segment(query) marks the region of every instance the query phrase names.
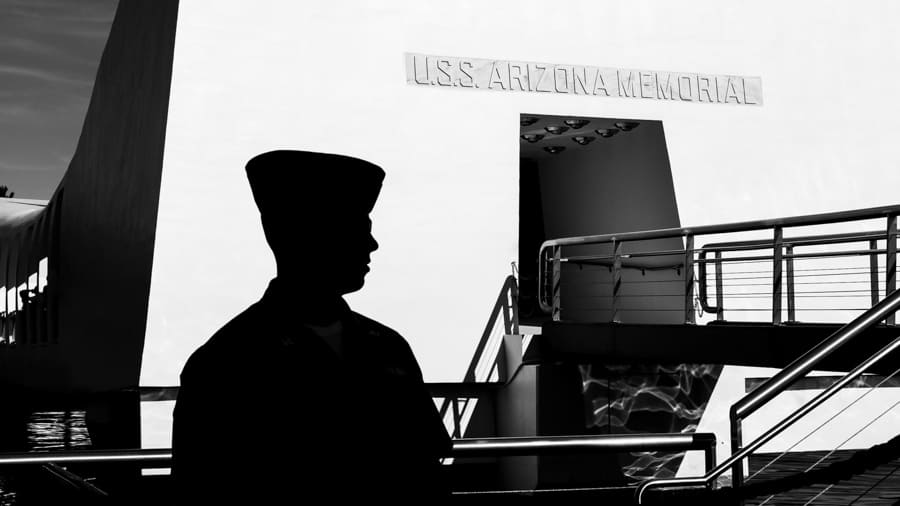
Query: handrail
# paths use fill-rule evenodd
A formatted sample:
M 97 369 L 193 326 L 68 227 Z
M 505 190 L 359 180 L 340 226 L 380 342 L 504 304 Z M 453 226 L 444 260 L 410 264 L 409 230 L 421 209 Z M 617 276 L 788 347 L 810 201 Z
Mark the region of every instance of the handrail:
M 708 470 L 714 464 L 716 439 L 713 433 L 669 433 L 651 434 L 617 434 L 573 436 L 518 437 L 471 439 L 455 440 L 452 452 L 453 457 L 507 456 L 570 453 L 623 452 L 634 451 L 667 450 L 673 451 L 684 450 L 702 450 L 706 451 Z
M 900 309 L 900 291 L 895 291 L 862 315 L 840 329 L 818 345 L 794 361 L 777 374 L 745 396 L 731 408 L 732 424 L 739 423 L 740 419 L 748 415 L 789 387 L 792 383 L 812 370 L 815 366 L 845 343 Z M 829 398 L 846 385 L 861 375 L 869 367 L 900 347 L 900 336 L 826 389 L 740 450 L 735 449 L 730 457 L 701 477 L 649 480 L 642 483 L 635 492 L 638 505 L 647 489 L 671 486 L 710 486 L 711 482 L 731 466 L 735 474 L 733 481 L 737 487 L 741 480 L 736 474 L 743 472 L 741 461 Z M 732 434 L 741 433 L 732 425 Z
M 464 382 L 473 382 L 477 380 L 475 377 L 478 364 L 498 319 L 502 311 L 507 305 L 507 294 L 517 295 L 517 286 L 515 278 L 510 274 L 505 279 L 502 287 L 491 313 L 475 352 L 464 377 Z M 510 334 L 513 329 L 513 323 L 517 327 L 517 322 L 510 321 L 505 330 Z
M 465 374 L 463 383 L 473 383 L 480 380 L 476 377 L 476 371 L 484 353 L 494 329 L 501 315 L 503 316 L 505 334 L 518 333 L 518 312 L 516 306 L 516 302 L 518 295 L 518 286 L 514 275 L 509 275 L 505 279 L 478 344 Z M 460 425 L 463 415 L 457 406 L 453 406 L 453 414 L 454 422 L 453 437 L 458 438 L 462 436 L 462 429 Z M 444 398 L 439 411 L 440 418 L 444 420 L 452 405 L 458 401 L 458 397 L 448 397 Z M 463 411 L 469 407 L 467 402 Z
M 565 238 L 549 240 L 542 243 L 538 255 L 539 262 L 538 271 L 538 301 L 542 310 L 549 313 L 555 309 L 547 302 L 545 290 L 546 283 L 544 269 L 547 261 L 546 250 L 551 247 L 556 251 L 563 246 L 567 246 L 609 243 L 621 244 L 621 242 L 703 235 L 742 232 L 775 228 L 820 225 L 839 222 L 891 217 L 900 214 L 900 205 L 894 205 L 854 210 L 815 214 L 801 216 L 692 227 L 672 228 Z M 554 263 L 559 263 L 558 255 L 554 254 Z
M 721 242 L 705 244 L 698 250 L 698 299 L 704 312 L 712 314 L 719 314 L 723 310 L 720 305 L 722 297 L 721 288 L 721 266 L 724 262 L 745 260 L 749 257 L 735 257 L 727 259 L 721 257 L 722 252 L 749 251 L 766 248 L 773 248 L 775 241 L 771 239 L 752 240 Z M 828 253 L 818 253 L 803 255 L 797 255 L 790 253 L 792 247 L 849 243 L 853 242 L 870 241 L 886 238 L 886 231 L 869 231 L 784 238 L 782 246 L 790 252 L 782 257 L 786 259 L 801 258 L 819 258 L 838 255 L 843 256 L 852 253 L 863 255 L 873 255 L 887 252 L 870 246 L 868 250 L 857 252 L 849 252 L 845 251 Z M 714 263 L 716 268 L 717 296 L 717 302 L 715 306 L 710 305 L 708 299 L 707 264 Z M 789 298 L 793 292 L 794 280 L 792 269 L 788 269 L 787 283 Z M 707 253 L 715 253 L 715 258 L 711 260 L 707 259 Z M 750 257 L 755 258 L 772 259 L 771 254 L 763 257 Z M 877 289 L 877 277 L 872 287 L 873 291 Z M 793 315 L 789 314 L 789 320 L 793 319 Z M 789 308 L 793 301 L 789 300 Z
M 784 245 L 817 245 L 850 242 L 856 242 L 873 239 L 881 239 L 885 235 L 884 231 L 870 231 L 866 232 L 856 232 L 792 237 L 783 239 Z M 709 251 L 722 250 L 726 250 L 730 251 L 736 248 L 746 247 L 751 250 L 753 246 L 771 246 L 774 242 L 770 239 L 758 239 L 756 240 L 734 241 L 705 244 L 701 249 Z
M 716 437 L 711 433 L 695 433 L 689 434 L 674 433 L 670 434 L 642 434 L 532 437 L 462 439 L 454 440 L 449 457 L 464 458 L 555 454 L 564 453 L 585 453 L 654 450 L 705 450 L 708 466 L 715 461 Z M 171 464 L 172 449 L 119 449 L 115 450 L 87 450 L 56 452 L 22 453 L 0 453 L 0 466 L 31 464 L 73 464 L 129 462 L 160 464 Z
M 819 362 L 827 357 L 834 351 L 865 330 L 883 320 L 890 314 L 900 309 L 900 290 L 893 293 L 854 320 L 850 322 L 788 365 L 733 405 L 731 409 L 734 414 L 741 418 L 748 416 L 813 369 Z
M 9 465 L 42 465 L 54 463 L 59 464 L 110 463 L 132 462 L 151 463 L 160 463 L 167 464 L 171 462 L 172 456 L 172 449 L 118 449 L 114 450 L 78 450 L 47 452 L 18 452 L 0 453 L 0 466 Z

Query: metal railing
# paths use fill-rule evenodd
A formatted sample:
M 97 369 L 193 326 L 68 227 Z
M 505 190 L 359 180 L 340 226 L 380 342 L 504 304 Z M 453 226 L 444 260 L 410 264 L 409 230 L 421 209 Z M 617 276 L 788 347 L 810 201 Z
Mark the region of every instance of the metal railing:
M 636 491 L 636 499 L 639 505 L 648 489 L 670 487 L 710 487 L 715 479 L 729 469 L 733 472 L 732 482 L 736 488 L 742 484 L 743 472 L 743 460 L 860 376 L 871 366 L 900 348 L 900 337 L 895 339 L 829 387 L 745 446 L 741 446 L 741 421 L 777 396 L 797 380 L 811 371 L 823 360 L 865 330 L 894 314 L 900 307 L 900 292 L 895 291 L 868 311 L 843 327 L 740 400 L 731 409 L 732 455 L 702 477 L 650 480 L 641 484 Z
M 890 254 L 896 255 L 896 247 L 892 252 L 889 240 L 884 248 L 880 248 L 878 242 L 887 240 L 888 232 L 871 231 L 867 232 L 832 234 L 784 238 L 782 242 L 784 269 L 783 273 L 788 322 L 797 321 L 797 299 L 805 297 L 833 298 L 837 297 L 868 298 L 874 306 L 881 298 L 881 292 L 890 293 L 895 289 L 895 274 L 885 276 L 885 287 L 881 287 L 879 281 L 881 272 L 891 274 L 889 269 L 881 270 L 878 259 L 883 254 L 890 260 Z M 746 255 L 729 259 L 722 256 L 726 253 L 747 253 L 776 247 L 774 240 L 753 240 L 707 244 L 698 250 L 697 269 L 698 298 L 700 306 L 704 312 L 716 315 L 717 320 L 725 320 L 723 265 L 731 261 L 773 261 L 773 255 Z M 864 257 L 869 260 L 867 268 L 815 268 L 803 270 L 800 274 L 795 273 L 797 263 L 806 260 L 845 258 Z M 862 249 L 857 249 L 803 253 L 796 253 L 798 249 L 818 246 L 849 245 L 862 242 L 867 246 Z M 714 265 L 715 305 L 709 304 L 709 288 L 708 264 Z M 828 285 L 830 289 L 842 284 L 836 290 L 812 291 L 798 291 L 797 284 L 812 285 Z M 735 278 L 747 282 L 743 286 L 750 287 L 767 285 L 751 282 L 760 276 L 746 276 L 757 272 L 745 271 L 743 277 Z M 737 292 L 738 297 L 749 298 L 757 294 L 743 294 Z M 864 289 L 855 289 L 860 285 L 865 285 Z M 772 290 L 773 303 L 776 295 Z M 832 278 L 811 280 L 809 278 Z M 713 260 L 707 257 L 713 253 Z M 805 281 L 797 281 L 798 276 Z M 857 286 L 846 288 L 848 284 Z M 832 279 L 841 276 L 839 281 Z
M 502 343 L 504 335 L 519 333 L 519 325 L 517 301 L 518 297 L 518 286 L 515 277 L 511 275 L 506 277 L 489 316 L 487 323 L 466 372 L 462 383 L 427 383 L 426 385 L 434 398 L 440 402 L 439 414 L 452 437 L 458 439 L 463 436 L 467 420 L 479 399 L 493 394 L 498 386 L 512 374 L 504 357 Z M 178 387 L 140 387 L 142 401 L 171 401 L 177 398 Z
M 499 457 L 529 455 L 608 453 L 657 450 L 686 451 L 703 450 L 708 470 L 715 462 L 716 439 L 713 433 L 702 433 L 682 434 L 669 434 L 596 435 L 580 436 L 524 437 L 465 439 L 454 440 L 449 457 L 464 458 Z M 172 462 L 172 449 L 122 449 L 118 450 L 90 450 L 55 452 L 21 453 L 0 453 L 0 466 L 21 465 L 41 465 L 54 464 L 58 465 L 112 463 L 134 463 L 156 467 L 169 467 Z
M 432 395 L 440 398 L 443 393 L 443 400 L 439 412 L 452 436 L 457 439 L 463 437 L 465 420 L 474 408 L 478 398 L 492 391 L 490 384 L 505 381 L 513 371 L 508 371 L 506 362 L 503 358 L 502 340 L 505 334 L 519 334 L 518 305 L 518 286 L 514 275 L 506 277 L 491 312 L 486 325 L 461 384 L 442 384 L 434 387 L 440 389 L 439 393 L 432 387 Z M 480 389 L 478 383 L 489 385 Z
M 870 257 L 868 280 L 877 286 L 879 269 L 876 255 L 885 254 L 884 281 L 884 297 L 896 290 L 897 217 L 900 212 L 900 205 L 889 206 L 795 217 L 706 226 L 677 228 L 555 239 L 544 242 L 539 250 L 538 297 L 541 308 L 556 320 L 561 319 L 562 269 L 563 264 L 599 265 L 610 269 L 610 294 L 597 296 L 611 299 L 612 321 L 617 321 L 617 314 L 623 311 L 623 270 L 630 269 L 664 268 L 678 270 L 684 293 L 659 295 L 682 298 L 681 310 L 684 323 L 696 323 L 697 315 L 695 300 L 699 298 L 701 307 L 716 313 L 723 312 L 722 267 L 731 263 L 770 262 L 771 289 L 764 295 L 770 298 L 771 323 L 782 323 L 782 300 L 787 296 L 789 321 L 795 317 L 794 262 L 804 259 L 861 256 Z M 885 219 L 884 232 L 863 232 L 852 234 L 832 234 L 784 239 L 784 229 L 868 220 Z M 770 230 L 772 239 L 713 244 L 695 249 L 694 242 L 698 236 Z M 626 252 L 624 245 L 662 239 L 681 239 L 684 249 L 674 249 Z M 867 248 L 858 250 L 802 253 L 794 252 L 795 248 L 803 246 L 846 243 L 866 240 Z M 708 304 L 706 278 L 707 263 L 716 268 L 716 307 Z M 602 244 L 609 251 L 604 254 L 582 255 L 566 254 L 566 249 Z M 765 249 L 770 251 L 760 255 L 726 257 L 723 253 L 748 251 Z M 782 282 L 786 264 L 787 270 L 787 293 Z M 878 248 L 878 240 L 886 242 L 884 249 Z M 695 284 L 699 285 L 700 297 L 695 296 Z M 660 258 L 676 260 L 660 264 Z M 695 267 L 699 270 L 700 276 L 695 276 Z M 711 252 L 715 258 L 707 258 Z
M 706 469 L 711 469 L 716 460 L 716 439 L 713 433 L 695 433 L 691 434 L 655 434 L 493 438 L 453 440 L 449 458 L 485 458 L 535 455 L 592 454 L 658 450 L 681 451 L 704 451 Z M 168 468 L 172 466 L 173 453 L 171 449 L 123 449 L 119 450 L 99 450 L 29 453 L 0 453 L 0 468 L 6 466 L 39 465 L 61 478 L 94 496 L 107 498 L 107 493 L 63 466 L 71 465 L 129 463 L 144 467 Z M 492 491 L 480 491 L 474 493 L 485 494 Z M 457 492 L 465 495 L 473 492 Z

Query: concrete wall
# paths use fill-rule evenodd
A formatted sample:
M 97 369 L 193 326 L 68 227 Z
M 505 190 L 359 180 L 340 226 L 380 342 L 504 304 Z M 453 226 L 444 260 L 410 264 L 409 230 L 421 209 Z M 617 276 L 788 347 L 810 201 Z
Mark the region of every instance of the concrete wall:
M 439 2 L 410 2 L 303 5 L 275 0 L 260 3 L 195 1 L 181 5 L 149 313 L 143 384 L 173 384 L 186 356 L 229 318 L 257 299 L 273 270 L 243 175 L 244 161 L 264 149 L 287 147 L 342 152 L 382 163 L 389 176 L 373 218 L 381 249 L 375 253 L 366 288 L 348 299 L 355 308 L 394 327 L 409 338 L 429 380 L 460 379 L 499 287 L 515 257 L 520 113 L 654 120 L 663 122 L 681 223 L 695 225 L 810 213 L 894 203 L 900 147 L 889 141 L 900 133 L 900 125 L 888 111 L 900 109 L 900 99 L 890 88 L 900 75 L 900 38 L 889 23 L 873 23 L 871 11 L 887 21 L 900 7 L 884 1 L 863 10 L 834 1 L 809 7 L 766 1 L 749 8 L 743 3 L 702 2 L 689 9 L 673 3 L 610 4 L 580 1 L 550 12 L 539 2 L 446 5 Z M 750 106 L 481 90 L 406 84 L 405 52 L 589 65 L 762 76 L 764 106 Z

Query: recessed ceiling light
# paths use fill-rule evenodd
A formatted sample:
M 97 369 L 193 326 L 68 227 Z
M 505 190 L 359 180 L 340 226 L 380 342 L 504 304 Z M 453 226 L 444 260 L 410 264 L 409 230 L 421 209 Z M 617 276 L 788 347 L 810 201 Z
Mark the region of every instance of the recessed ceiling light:
M 537 122 L 539 118 L 535 117 L 521 116 L 520 119 L 520 126 L 525 127 L 525 126 L 529 126 Z
M 562 134 L 562 133 L 566 132 L 569 128 L 565 126 L 553 125 L 551 125 L 546 127 L 545 126 L 545 130 L 550 133 L 556 135 Z
M 575 136 L 571 138 L 573 139 L 572 140 L 580 145 L 586 145 L 595 140 L 596 138 L 592 136 Z
M 574 129 L 579 129 L 591 122 L 589 120 L 581 119 L 568 119 L 564 121 L 566 125 Z
M 615 122 L 615 126 L 619 129 L 626 132 L 638 127 L 640 123 L 636 122 Z
M 596 129 L 595 132 L 599 135 L 604 138 L 608 138 L 613 136 L 620 132 L 619 131 L 618 129 Z
M 539 141 L 544 138 L 544 134 L 535 134 L 531 133 L 533 134 L 525 134 L 521 135 L 521 138 L 526 141 L 530 143 L 534 143 Z
M 551 154 L 557 154 L 567 149 L 563 146 L 548 146 L 543 148 L 544 150 L 545 151 Z

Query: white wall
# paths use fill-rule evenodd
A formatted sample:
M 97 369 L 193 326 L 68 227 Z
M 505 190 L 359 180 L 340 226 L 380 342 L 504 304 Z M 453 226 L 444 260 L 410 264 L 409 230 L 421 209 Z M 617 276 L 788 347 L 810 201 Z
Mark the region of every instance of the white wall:
M 374 217 L 374 232 L 380 243 L 364 292 L 348 298 L 353 307 L 397 329 L 409 339 L 429 380 L 460 380 L 510 262 L 516 258 L 519 113 L 663 120 L 682 225 L 696 225 L 892 204 L 897 202 L 900 119 L 900 96 L 893 90 L 900 79 L 900 36 L 894 27 L 900 4 L 883 1 L 860 5 L 843 2 L 622 2 L 572 1 L 561 7 L 534 1 L 457 2 L 258 2 L 182 0 L 180 9 L 142 385 L 177 384 L 177 374 L 190 352 L 233 315 L 258 298 L 273 270 L 243 173 L 244 161 L 260 151 L 283 147 L 341 152 L 383 164 L 388 178 Z M 755 107 L 407 86 L 404 52 L 762 77 L 764 106 Z

